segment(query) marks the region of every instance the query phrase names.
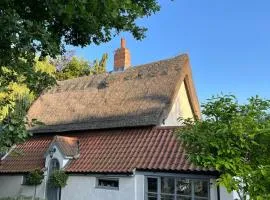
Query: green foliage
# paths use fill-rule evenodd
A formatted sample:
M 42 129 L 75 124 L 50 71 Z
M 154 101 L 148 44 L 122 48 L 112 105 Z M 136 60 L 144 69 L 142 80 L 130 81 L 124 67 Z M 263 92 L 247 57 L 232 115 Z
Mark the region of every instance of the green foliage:
M 270 199 L 270 161 L 269 157 L 270 153 L 270 116 L 269 111 L 270 105 L 270 101 L 261 99 L 257 96 L 249 99 L 247 104 L 239 104 L 236 98 L 230 95 L 214 97 L 204 104 L 202 112 L 205 120 L 183 120 L 184 126 L 178 131 L 178 135 L 181 140 L 185 142 L 189 156 L 192 162 L 199 166 L 210 168 L 212 167 L 221 173 L 217 183 L 225 186 L 229 192 L 233 190 L 237 190 L 241 199 L 247 199 L 249 194 L 251 199 Z
M 42 170 L 38 169 L 36 169 L 32 171 L 27 175 L 25 184 L 27 185 L 31 185 L 35 186 L 41 184 L 44 178 L 44 174 Z
M 82 59 L 76 58 L 78 57 L 73 57 L 70 62 L 68 62 L 66 66 L 60 71 L 56 73 L 56 79 L 59 80 L 65 80 L 74 78 L 82 76 L 85 76 L 90 74 L 90 70 L 89 63 L 86 61 Z
M 146 30 L 144 27 L 141 27 L 136 24 L 137 19 L 145 16 L 149 16 L 160 9 L 156 0 L 142 0 L 138 1 L 124 0 L 89 0 L 67 1 L 56 0 L 52 1 L 44 1 L 30 0 L 26 1 L 10 0 L 1 0 L 0 25 L 1 29 L 0 34 L 0 66 L 17 66 L 17 61 L 21 58 L 26 59 L 28 63 L 33 63 L 37 52 L 40 52 L 41 58 L 48 56 L 54 57 L 60 54 L 64 51 L 64 44 L 84 47 L 92 43 L 97 44 L 110 41 L 114 36 L 123 31 L 131 32 L 136 39 L 142 39 Z
M 18 67 L 1 67 L 0 70 L 0 151 L 2 152 L 16 143 L 19 143 L 25 140 L 30 134 L 26 129 L 26 125 L 30 125 L 35 123 L 35 121 L 29 121 L 26 116 L 27 111 L 34 99 L 46 88 L 56 83 L 55 79 L 51 75 L 35 67 L 29 67 L 25 61 L 26 60 L 20 60 Z
M 68 175 L 62 170 L 56 170 L 50 175 L 49 180 L 49 185 L 52 187 L 61 187 L 61 188 L 66 186 L 67 185 Z
M 107 54 L 103 54 L 101 61 L 95 60 L 94 65 L 92 65 L 87 61 L 83 59 L 73 56 L 70 61 L 65 63 L 61 64 L 61 70 L 57 70 L 55 73 L 55 75 L 56 79 L 60 81 L 79 77 L 84 76 L 86 76 L 94 74 L 101 74 L 106 72 L 106 65 L 108 57 L 108 55 Z
M 106 72 L 106 67 L 108 58 L 108 54 L 105 53 L 105 55 L 104 53 L 100 61 L 96 60 L 95 59 L 94 65 L 93 65 L 90 73 L 93 74 L 101 74 Z

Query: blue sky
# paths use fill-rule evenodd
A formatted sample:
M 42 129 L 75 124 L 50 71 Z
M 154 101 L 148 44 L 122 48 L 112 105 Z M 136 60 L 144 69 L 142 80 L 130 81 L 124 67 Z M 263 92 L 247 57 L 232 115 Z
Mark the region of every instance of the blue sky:
M 74 48 L 77 55 L 85 58 L 89 60 L 93 60 L 100 57 L 105 52 L 109 54 L 108 71 L 112 70 L 113 64 L 113 53 L 120 45 L 120 37 L 125 37 L 127 41 L 127 46 L 131 52 L 133 66 L 172 57 L 184 53 L 188 53 L 190 57 L 194 80 L 200 102 L 205 102 L 205 100 L 213 95 L 224 93 L 235 94 L 242 103 L 249 97 L 257 94 L 262 97 L 270 99 L 270 0 L 264 0 L 255 1 L 247 0 L 177 0 L 173 1 L 165 0 L 161 0 L 161 11 L 151 17 L 138 20 L 138 23 L 148 28 L 145 39 L 141 41 L 137 41 L 128 33 L 122 33 L 110 42 L 99 46 L 92 45 L 85 48 Z

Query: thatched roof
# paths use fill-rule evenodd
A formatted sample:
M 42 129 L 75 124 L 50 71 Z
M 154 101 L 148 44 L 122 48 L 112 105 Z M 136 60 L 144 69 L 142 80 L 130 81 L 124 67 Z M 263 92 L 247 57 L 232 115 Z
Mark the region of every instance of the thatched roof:
M 58 82 L 58 85 L 45 92 L 36 100 L 30 109 L 28 115 L 30 119 L 37 119 L 46 125 L 32 128 L 32 132 L 58 132 L 76 130 L 98 129 L 120 127 L 128 127 L 152 125 L 159 125 L 167 116 L 173 103 L 176 92 L 185 80 L 192 108 L 195 114 L 199 115 L 199 107 L 192 81 L 188 56 L 184 54 L 173 58 L 130 68 L 123 72 L 115 73 L 109 73 L 84 77 Z

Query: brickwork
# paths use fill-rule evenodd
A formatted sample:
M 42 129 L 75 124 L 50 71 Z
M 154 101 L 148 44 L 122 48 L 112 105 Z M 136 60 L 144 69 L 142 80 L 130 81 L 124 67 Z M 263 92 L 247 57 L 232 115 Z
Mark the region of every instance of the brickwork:
M 122 38 L 121 41 L 121 47 L 116 50 L 114 57 L 114 71 L 123 71 L 131 66 L 131 59 L 130 52 L 128 48 L 126 48 L 126 43 L 125 39 Z

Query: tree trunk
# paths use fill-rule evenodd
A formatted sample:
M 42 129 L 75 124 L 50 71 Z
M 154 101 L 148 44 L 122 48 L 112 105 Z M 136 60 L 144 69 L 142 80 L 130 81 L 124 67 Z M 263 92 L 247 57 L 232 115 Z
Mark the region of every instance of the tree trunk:
M 32 199 L 35 200 L 36 198 L 36 184 L 34 187 L 34 195 Z

